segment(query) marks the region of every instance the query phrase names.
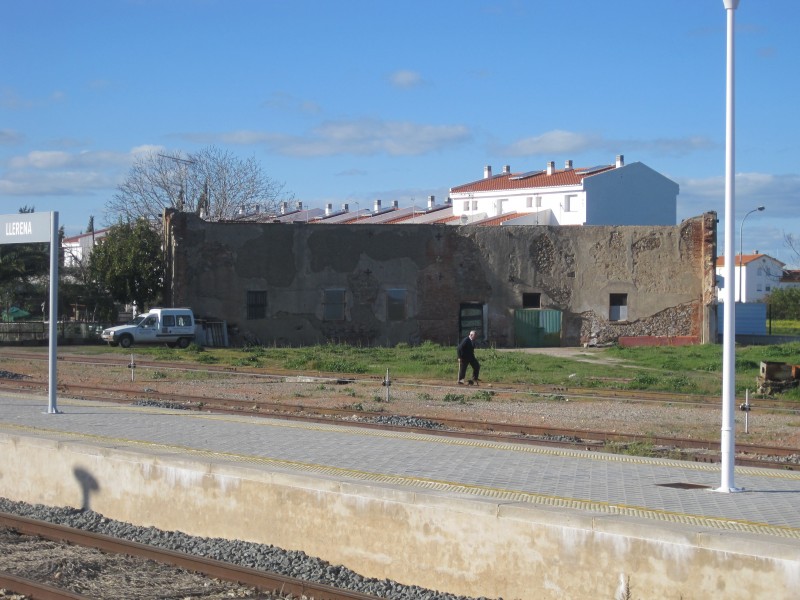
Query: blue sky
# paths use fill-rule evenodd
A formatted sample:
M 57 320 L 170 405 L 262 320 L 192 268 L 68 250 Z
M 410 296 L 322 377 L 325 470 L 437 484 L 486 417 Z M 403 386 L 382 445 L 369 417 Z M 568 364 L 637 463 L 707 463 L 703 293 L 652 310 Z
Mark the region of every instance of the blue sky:
M 678 219 L 716 209 L 724 232 L 725 66 L 726 16 L 722 0 L 404 0 L 4 0 L 0 13 L 0 213 L 13 213 L 26 204 L 40 211 L 56 211 L 69 236 L 84 231 L 92 214 L 98 227 L 109 222 L 104 208 L 140 151 L 191 152 L 212 144 L 259 162 L 267 175 L 279 181 L 308 207 L 371 205 L 375 199 L 422 205 L 431 193 L 442 203 L 449 188 L 481 177 L 484 165 L 524 172 L 572 159 L 577 167 L 611 163 L 622 153 L 627 163 L 641 161 L 680 184 Z M 747 217 L 744 251 L 760 250 L 794 266 L 800 262 L 784 245 L 784 234 L 800 235 L 800 90 L 797 61 L 800 56 L 800 2 L 796 0 L 742 0 L 736 14 L 736 233 L 745 213 L 762 204 L 766 210 Z

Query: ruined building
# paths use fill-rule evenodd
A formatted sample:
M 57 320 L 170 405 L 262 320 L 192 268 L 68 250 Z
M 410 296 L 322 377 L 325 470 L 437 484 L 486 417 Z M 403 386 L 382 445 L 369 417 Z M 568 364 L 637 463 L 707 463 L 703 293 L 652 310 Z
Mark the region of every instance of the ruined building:
M 715 306 L 716 213 L 707 213 L 672 226 L 595 226 L 571 227 L 538 225 L 460 226 L 432 225 L 322 225 L 310 223 L 209 223 L 192 214 L 168 211 L 163 215 L 167 270 L 165 300 L 169 306 L 191 306 L 200 318 L 227 322 L 231 343 L 301 345 L 334 342 L 368 345 L 416 344 L 426 340 L 451 345 L 467 330 L 479 329 L 479 338 L 498 347 L 603 343 L 630 336 L 665 344 L 675 338 L 701 343 L 714 340 Z

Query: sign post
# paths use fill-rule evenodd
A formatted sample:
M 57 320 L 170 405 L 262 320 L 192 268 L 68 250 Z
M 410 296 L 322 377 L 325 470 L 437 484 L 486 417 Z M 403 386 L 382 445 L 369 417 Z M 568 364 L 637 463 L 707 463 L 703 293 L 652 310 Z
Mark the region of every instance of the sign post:
M 58 232 L 58 211 L 48 213 L 23 213 L 8 215 L 0 215 L 0 244 L 50 243 L 49 336 L 48 402 L 48 413 L 56 415 L 60 412 L 57 407 L 57 375 L 56 371 L 58 308 L 58 273 L 59 255 Z

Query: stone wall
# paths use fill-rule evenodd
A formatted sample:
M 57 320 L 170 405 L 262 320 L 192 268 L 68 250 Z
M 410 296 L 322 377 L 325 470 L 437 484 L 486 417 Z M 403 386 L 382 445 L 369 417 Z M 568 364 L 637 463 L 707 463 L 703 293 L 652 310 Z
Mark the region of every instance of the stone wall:
M 621 336 L 693 336 L 702 341 L 713 341 L 714 277 L 716 214 L 708 213 L 675 226 L 575 227 L 531 226 L 358 225 L 223 223 L 206 222 L 191 214 L 169 211 L 164 215 L 167 264 L 166 303 L 193 307 L 198 317 L 228 321 L 234 343 L 250 340 L 264 344 L 297 345 L 331 341 L 368 345 L 390 345 L 428 341 L 453 345 L 459 337 L 459 307 L 470 302 L 486 307 L 485 340 L 502 348 L 515 346 L 514 312 L 522 307 L 523 293 L 540 293 L 541 307 L 562 310 L 562 345 L 612 341 Z M 345 319 L 332 321 L 325 318 L 324 292 L 327 288 L 345 291 Z M 267 291 L 266 317 L 247 319 L 247 291 Z M 390 320 L 387 310 L 387 294 L 396 289 L 406 290 L 405 319 Z M 609 295 L 627 294 L 627 320 L 610 321 Z

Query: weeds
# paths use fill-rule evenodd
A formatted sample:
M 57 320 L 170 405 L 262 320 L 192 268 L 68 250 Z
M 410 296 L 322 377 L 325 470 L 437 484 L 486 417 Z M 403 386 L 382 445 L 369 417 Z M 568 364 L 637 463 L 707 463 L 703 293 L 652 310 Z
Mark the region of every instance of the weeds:
M 722 346 L 713 344 L 684 347 L 610 348 L 592 350 L 590 362 L 579 356 L 568 358 L 493 348 L 478 348 L 476 353 L 488 381 L 512 384 L 547 385 L 555 388 L 586 387 L 597 389 L 631 389 L 714 395 L 721 394 Z M 436 380 L 451 380 L 456 365 L 454 348 L 424 341 L 418 345 L 399 344 L 393 348 L 354 346 L 333 343 L 304 347 L 199 348 L 192 345 L 184 351 L 157 346 L 136 348 L 136 354 L 170 362 L 179 361 L 295 371 L 378 376 L 383 377 L 388 368 L 392 378 L 412 377 Z M 736 393 L 755 388 L 761 361 L 774 361 L 800 365 L 800 342 L 769 346 L 740 346 L 736 348 Z M 86 347 L 86 353 L 111 352 L 130 354 L 129 350 Z M 800 399 L 800 390 L 785 392 L 784 397 Z
M 466 404 L 467 402 L 465 395 L 461 394 L 447 393 L 443 398 L 443 402 L 453 402 L 462 404 Z

